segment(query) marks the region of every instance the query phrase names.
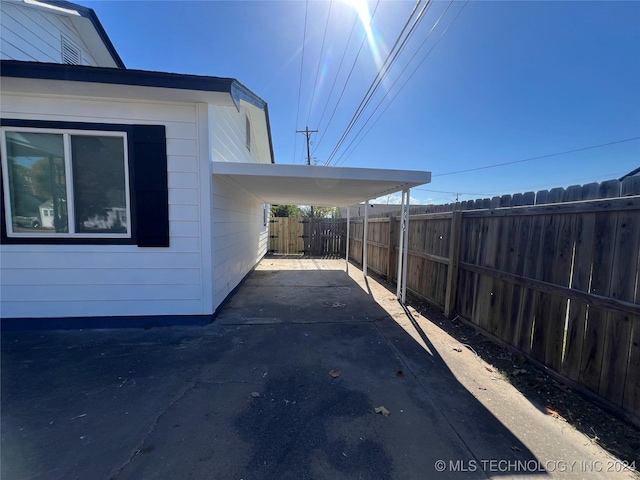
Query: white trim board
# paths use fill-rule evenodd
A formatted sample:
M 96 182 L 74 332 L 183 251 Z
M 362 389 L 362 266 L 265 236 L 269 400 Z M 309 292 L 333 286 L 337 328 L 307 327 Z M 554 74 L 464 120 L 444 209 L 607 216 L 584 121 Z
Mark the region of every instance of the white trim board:
M 268 204 L 310 205 L 321 206 L 350 206 L 371 199 L 413 188 L 431 182 L 431 173 L 423 171 L 376 169 L 273 164 L 256 164 L 221 162 L 212 162 L 212 174 L 224 177 L 246 192 Z

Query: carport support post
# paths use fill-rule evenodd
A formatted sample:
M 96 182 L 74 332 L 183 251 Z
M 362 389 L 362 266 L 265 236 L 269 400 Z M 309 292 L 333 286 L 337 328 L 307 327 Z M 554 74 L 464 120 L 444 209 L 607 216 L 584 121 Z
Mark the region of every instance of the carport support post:
M 408 248 L 409 226 L 409 215 L 410 191 L 408 188 L 405 192 L 405 196 L 406 198 L 404 206 L 405 226 L 404 244 L 403 259 L 404 266 L 403 270 L 402 293 L 402 297 L 401 301 L 404 305 L 406 301 L 407 269 L 408 271 Z
M 346 256 L 345 260 L 346 264 L 345 270 L 346 268 L 346 273 L 348 274 L 349 259 L 349 255 L 350 233 L 350 207 L 347 207 L 347 219 L 346 240 Z
M 364 228 L 363 231 L 363 244 L 362 248 L 363 254 L 363 273 L 366 278 L 367 274 L 367 253 L 368 231 L 368 214 L 369 202 L 368 198 L 365 202 Z
M 408 227 L 409 217 L 408 212 L 409 194 L 409 190 L 403 190 L 401 205 L 402 205 L 400 222 L 399 243 L 397 278 L 397 299 L 401 301 L 404 305 L 406 298 L 406 275 L 408 255 Z

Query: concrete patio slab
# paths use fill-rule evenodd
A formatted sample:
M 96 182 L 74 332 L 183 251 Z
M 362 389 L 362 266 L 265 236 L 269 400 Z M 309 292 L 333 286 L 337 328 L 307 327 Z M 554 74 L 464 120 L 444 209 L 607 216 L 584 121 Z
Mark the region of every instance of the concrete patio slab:
M 575 431 L 561 431 L 556 420 L 537 416 L 538 411 L 500 380 L 489 380 L 487 370 L 478 360 L 461 355 L 450 357 L 447 336 L 400 306 L 391 293 L 350 265 L 350 274 L 344 273 L 344 261 L 264 259 L 210 326 L 202 327 L 2 333 L 2 372 L 1 478 L 72 478 L 348 479 L 499 478 L 616 478 L 588 463 L 559 470 L 560 461 L 600 462 L 602 467 L 612 460 Z M 473 391 L 474 381 L 488 385 L 481 392 L 494 398 L 494 405 Z M 391 413 L 387 417 L 374 411 L 382 405 Z M 631 478 L 630 473 L 619 473 L 617 478 Z

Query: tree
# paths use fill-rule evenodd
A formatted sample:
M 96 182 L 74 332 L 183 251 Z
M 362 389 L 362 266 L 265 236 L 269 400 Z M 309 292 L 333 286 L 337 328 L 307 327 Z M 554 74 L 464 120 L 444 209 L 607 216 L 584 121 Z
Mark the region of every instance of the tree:
M 304 206 L 300 209 L 303 216 L 307 218 L 340 218 L 340 213 L 339 208 L 335 207 L 311 206 Z
M 303 215 L 299 207 L 292 205 L 271 205 L 271 217 L 302 217 Z

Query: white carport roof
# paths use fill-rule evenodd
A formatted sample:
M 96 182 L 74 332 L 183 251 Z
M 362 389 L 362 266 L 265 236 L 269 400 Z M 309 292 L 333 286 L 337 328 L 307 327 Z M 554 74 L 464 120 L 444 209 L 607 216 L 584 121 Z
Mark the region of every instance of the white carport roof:
M 248 193 L 268 204 L 331 206 L 350 206 L 371 199 L 409 189 L 430 182 L 431 172 L 421 171 L 334 167 L 299 165 L 234 163 L 226 162 L 213 162 L 212 174 L 224 177 Z

